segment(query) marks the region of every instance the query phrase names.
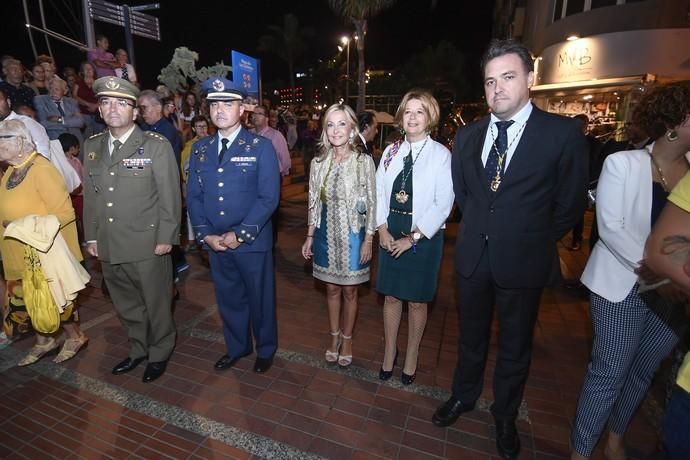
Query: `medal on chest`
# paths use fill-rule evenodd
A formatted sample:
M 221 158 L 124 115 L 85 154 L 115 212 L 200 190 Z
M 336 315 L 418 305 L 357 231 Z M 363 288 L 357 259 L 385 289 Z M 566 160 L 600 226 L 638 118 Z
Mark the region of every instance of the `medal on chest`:
M 399 191 L 395 193 L 395 198 L 398 203 L 403 204 L 407 203 L 409 199 L 409 194 L 404 190 L 407 180 L 412 173 L 414 165 L 419 158 L 429 138 L 427 137 L 421 147 L 418 151 L 416 156 L 412 161 L 412 147 L 410 147 L 410 151 L 409 155 L 411 163 L 409 169 L 405 170 L 405 166 L 406 162 L 403 159 L 404 163 L 403 168 L 401 186 Z

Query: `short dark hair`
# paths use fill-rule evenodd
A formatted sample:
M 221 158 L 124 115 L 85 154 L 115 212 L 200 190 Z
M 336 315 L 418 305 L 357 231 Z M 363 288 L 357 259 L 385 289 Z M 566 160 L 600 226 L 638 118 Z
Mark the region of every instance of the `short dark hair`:
M 369 111 L 364 111 L 357 114 L 358 124 L 360 132 L 362 132 L 368 127 L 372 125 L 375 117 L 375 114 Z
M 70 133 L 63 133 L 58 136 L 58 139 L 62 147 L 64 152 L 69 151 L 72 147 L 79 146 L 79 142 L 78 138 L 74 135 Z
M 202 115 L 198 115 L 194 117 L 193 117 L 190 124 L 193 128 L 197 122 L 205 122 L 208 126 L 209 124 L 209 123 L 206 117 Z
M 668 131 L 683 123 L 690 112 L 690 88 L 680 84 L 672 84 L 658 87 L 646 94 L 640 101 L 633 111 L 632 120 L 651 140 L 657 140 Z
M 534 72 L 534 61 L 530 52 L 523 44 L 511 39 L 503 40 L 497 39 L 493 39 L 489 44 L 487 49 L 481 59 L 480 64 L 482 75 L 484 74 L 485 68 L 488 62 L 495 58 L 509 54 L 516 54 L 522 62 L 526 72 Z

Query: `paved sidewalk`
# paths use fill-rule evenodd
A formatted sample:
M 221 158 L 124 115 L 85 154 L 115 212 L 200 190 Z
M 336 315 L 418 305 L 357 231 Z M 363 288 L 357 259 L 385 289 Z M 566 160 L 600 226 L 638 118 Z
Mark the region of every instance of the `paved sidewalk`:
M 447 397 L 455 363 L 458 331 L 452 259 L 456 225 L 449 225 L 437 299 L 430 310 L 427 328 L 421 347 L 417 381 L 410 387 L 401 386 L 399 366 L 390 382 L 381 383 L 377 376 L 383 353 L 382 300 L 374 291 L 375 280 L 360 289 L 360 312 L 353 339 L 354 363 L 348 371 L 327 365 L 322 357 L 329 340 L 324 288 L 313 280 L 299 252 L 305 232 L 306 206 L 304 194 L 282 201 L 281 224 L 276 249 L 279 349 L 273 368 L 265 375 L 252 373 L 254 355 L 243 359 L 230 371 L 216 372 L 212 365 L 225 351 L 210 275 L 198 252 L 187 254 L 191 268 L 183 274 L 174 314 L 180 335 L 165 376 L 149 385 L 141 382 L 144 365 L 129 374 L 113 376 L 110 368 L 127 355 L 126 336 L 110 302 L 99 290 L 101 278 L 92 260 L 88 264 L 94 278 L 81 297 L 82 324 L 90 339 L 88 348 L 69 361 L 57 366 L 48 357 L 24 369 L 14 365 L 32 344 L 31 338 L 0 350 L 0 459 L 148 458 L 163 459 L 331 458 L 336 459 L 496 459 L 493 421 L 487 409 L 492 398 L 491 379 L 497 344 L 492 342 L 482 400 L 477 410 L 462 417 L 452 428 L 438 429 L 429 422 L 434 409 Z M 537 325 L 532 367 L 518 425 L 525 459 L 567 458 L 569 429 L 589 353 L 591 334 L 587 301 L 561 288 L 546 289 Z M 656 449 L 657 433 L 641 411 L 633 422 L 628 438 L 630 458 L 645 459 Z M 576 277 L 585 265 L 586 251 L 561 251 L 564 277 Z M 404 316 L 400 331 L 400 344 L 405 344 L 407 324 Z M 594 458 L 604 458 L 599 448 Z

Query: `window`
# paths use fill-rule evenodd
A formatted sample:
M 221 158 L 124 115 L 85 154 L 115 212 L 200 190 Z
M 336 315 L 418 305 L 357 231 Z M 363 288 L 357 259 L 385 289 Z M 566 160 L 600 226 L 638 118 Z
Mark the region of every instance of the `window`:
M 641 2 L 646 0 L 553 0 L 554 7 L 553 22 L 557 21 L 567 16 L 577 14 L 599 8 L 610 6 L 623 5 L 625 4 Z
M 617 0 L 591 0 L 591 5 L 590 9 L 594 9 L 604 7 L 617 5 Z
M 562 15 L 563 5 L 563 0 L 556 0 L 555 3 L 554 13 L 553 20 L 554 22 L 560 19 L 561 19 Z
M 569 16 L 571 15 L 580 13 L 584 11 L 585 4 L 585 0 L 567 0 L 566 7 L 565 16 Z

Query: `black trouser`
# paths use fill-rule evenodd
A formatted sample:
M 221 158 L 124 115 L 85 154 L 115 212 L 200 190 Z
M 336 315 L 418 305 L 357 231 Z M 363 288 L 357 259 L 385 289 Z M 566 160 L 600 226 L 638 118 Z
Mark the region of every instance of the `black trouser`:
M 542 288 L 503 288 L 497 285 L 491 272 L 487 248 L 486 247 L 477 268 L 471 277 L 466 278 L 456 273 L 459 296 L 459 309 L 460 331 L 458 357 L 452 388 L 453 396 L 467 405 L 474 405 L 482 392 L 486 360 L 491 337 L 491 328 L 494 306 L 498 314 L 499 332 L 499 346 L 494 374 L 494 403 L 491 411 L 496 418 L 507 419 L 516 417 L 521 403 L 530 365 L 533 333 L 542 291 Z

